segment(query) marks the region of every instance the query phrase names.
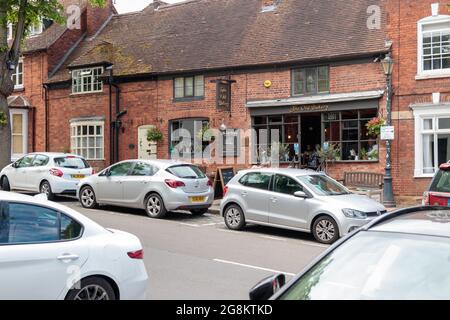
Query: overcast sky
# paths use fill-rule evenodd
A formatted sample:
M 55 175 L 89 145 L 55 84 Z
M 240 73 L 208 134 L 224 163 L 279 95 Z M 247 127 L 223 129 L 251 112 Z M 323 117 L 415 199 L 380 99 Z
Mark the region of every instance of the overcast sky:
M 115 5 L 119 13 L 123 13 L 128 12 L 137 11 L 141 10 L 146 7 L 149 3 L 154 2 L 151 0 L 115 0 Z M 180 2 L 184 0 L 164 0 L 166 2 L 171 3 Z

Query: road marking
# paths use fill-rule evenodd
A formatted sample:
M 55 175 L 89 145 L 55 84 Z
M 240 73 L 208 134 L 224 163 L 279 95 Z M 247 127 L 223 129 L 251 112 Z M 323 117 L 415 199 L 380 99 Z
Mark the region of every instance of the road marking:
M 267 236 L 259 236 L 262 238 L 272 240 L 281 241 L 286 242 L 286 239 L 281 238 L 277 237 Z
M 200 225 L 196 224 L 182 223 L 178 223 L 181 225 L 192 227 L 198 228 L 201 227 Z
M 218 229 L 218 231 L 223 232 L 237 234 L 244 234 L 244 233 L 237 231 L 230 230 L 224 229 Z
M 221 263 L 234 265 L 244 267 L 258 270 L 267 271 L 274 273 L 278 273 L 283 274 L 290 276 L 294 276 L 297 274 L 282 271 L 266 268 L 251 265 L 243 264 L 239 263 L 225 260 L 219 259 L 214 259 L 213 261 Z
M 218 222 L 220 223 L 210 223 L 200 225 L 202 226 L 212 226 L 219 225 L 223 225 L 226 223 L 222 222 Z
M 316 247 L 325 248 L 329 248 L 329 246 L 325 245 L 311 243 L 309 242 L 302 241 L 299 243 L 306 245 Z

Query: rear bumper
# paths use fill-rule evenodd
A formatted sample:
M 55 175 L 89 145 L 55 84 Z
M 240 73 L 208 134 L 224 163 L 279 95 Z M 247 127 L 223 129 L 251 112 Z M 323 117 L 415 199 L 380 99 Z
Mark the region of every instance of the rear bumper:
M 62 178 L 56 177 L 52 177 L 49 182 L 50 182 L 52 190 L 52 192 L 56 194 L 71 195 L 76 195 L 78 186 L 81 181 L 82 180 L 69 180 Z
M 138 268 L 135 276 L 131 279 L 129 279 L 121 283 L 119 288 L 120 292 L 120 300 L 145 300 L 147 297 L 147 290 L 149 282 L 149 278 L 145 268 L 144 263 Z
M 211 207 L 213 203 L 214 199 L 214 192 L 210 191 L 205 193 L 193 194 L 189 194 L 182 192 L 171 192 L 167 194 L 164 200 L 166 208 L 169 210 L 186 210 L 203 209 L 207 209 Z M 193 197 L 204 197 L 205 201 L 200 203 L 192 202 L 191 199 Z

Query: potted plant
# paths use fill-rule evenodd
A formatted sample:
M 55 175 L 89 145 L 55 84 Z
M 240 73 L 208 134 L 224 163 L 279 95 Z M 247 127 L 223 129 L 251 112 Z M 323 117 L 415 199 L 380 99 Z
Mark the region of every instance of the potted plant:
M 321 165 L 322 166 L 324 166 L 324 171 L 327 172 L 328 168 L 328 164 L 329 162 L 333 162 L 337 160 L 340 160 L 340 149 L 338 145 L 336 144 L 326 144 L 316 151 L 320 159 Z
M 362 160 L 369 160 L 369 158 L 368 151 L 364 148 L 362 148 L 360 152 L 361 161 Z
M 162 141 L 164 137 L 162 132 L 157 128 L 152 128 L 147 131 L 147 140 L 151 143 L 158 143 Z
M 380 117 L 376 117 L 371 120 L 366 124 L 367 132 L 367 136 L 372 136 L 377 137 L 380 135 L 381 131 L 381 127 L 385 126 L 386 124 L 386 120 Z

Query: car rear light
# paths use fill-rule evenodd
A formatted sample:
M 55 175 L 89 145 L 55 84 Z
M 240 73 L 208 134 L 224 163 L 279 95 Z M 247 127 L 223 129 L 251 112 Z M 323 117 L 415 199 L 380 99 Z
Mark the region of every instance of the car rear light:
M 53 168 L 49 170 L 50 174 L 54 176 L 61 177 L 63 176 L 63 172 L 61 170 L 54 168 Z
M 450 171 L 450 163 L 445 163 L 441 165 L 440 164 L 440 169 L 446 171 Z
M 171 188 L 175 188 L 174 189 L 181 187 L 185 187 L 185 185 L 182 181 L 172 180 L 168 180 L 170 179 L 166 180 L 165 179 L 165 183 Z
M 427 206 L 431 205 L 430 204 L 430 199 L 429 192 L 424 192 L 423 197 L 422 205 Z
M 428 205 L 435 206 L 443 206 L 447 207 L 449 203 L 449 201 L 450 195 L 444 194 L 435 194 L 430 192 L 429 194 L 428 192 Z
M 228 191 L 228 187 L 226 185 L 223 190 L 223 196 L 227 196 L 226 195 Z
M 96 173 L 95 169 L 92 169 L 92 175 L 96 174 Z
M 144 259 L 144 252 L 142 249 L 137 251 L 131 252 L 129 252 L 127 253 L 130 258 L 133 259 L 137 259 L 141 260 Z

